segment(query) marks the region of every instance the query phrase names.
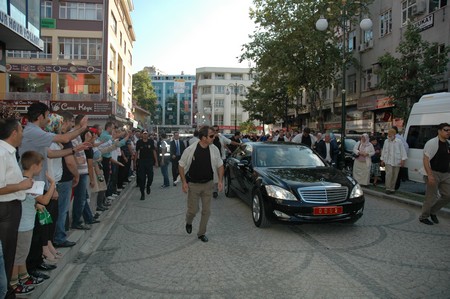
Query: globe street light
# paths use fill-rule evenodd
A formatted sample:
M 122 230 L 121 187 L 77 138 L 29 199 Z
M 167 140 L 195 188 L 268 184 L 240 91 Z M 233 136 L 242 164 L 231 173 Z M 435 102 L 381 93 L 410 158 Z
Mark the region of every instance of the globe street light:
M 228 86 L 226 94 L 228 95 L 230 94 L 230 90 L 228 88 L 234 87 L 235 103 L 235 113 L 234 128 L 235 128 L 234 132 L 237 132 L 237 113 L 238 97 L 237 99 L 238 93 L 240 88 L 246 88 L 246 86 L 242 84 L 235 83 L 233 84 L 229 84 Z M 243 95 L 243 93 L 240 94 Z
M 340 26 L 342 30 L 342 84 L 341 99 L 342 103 L 341 128 L 341 157 L 342 169 L 345 165 L 345 145 L 346 123 L 346 70 L 347 66 L 346 53 L 346 37 L 347 26 L 346 24 L 349 18 L 348 11 L 350 7 L 356 5 L 361 6 L 365 6 L 359 1 L 350 1 L 342 0 L 341 15 L 341 22 Z M 316 25 L 316 29 L 320 31 L 325 31 L 328 27 L 328 22 L 322 15 L 318 21 L 317 19 Z M 369 31 L 372 27 L 372 21 L 368 18 L 364 18 L 360 23 L 360 28 L 364 31 Z M 329 7 L 327 10 L 330 11 Z

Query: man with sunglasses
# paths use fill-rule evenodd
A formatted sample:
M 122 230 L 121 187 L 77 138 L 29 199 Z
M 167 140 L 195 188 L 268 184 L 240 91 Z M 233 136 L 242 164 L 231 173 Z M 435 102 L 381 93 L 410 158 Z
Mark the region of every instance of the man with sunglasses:
M 450 125 L 447 123 L 442 123 L 438 125 L 438 135 L 434 138 L 430 139 L 425 145 L 424 150 L 423 163 L 426 174 L 425 178 L 426 188 L 425 200 L 422 207 L 422 212 L 419 218 L 419 221 L 428 225 L 438 224 L 439 222 L 436 213 L 443 207 L 450 202 L 450 146 L 448 142 L 450 134 Z M 427 218 L 431 216 L 431 221 Z M 440 197 L 438 197 L 438 192 L 440 193 Z
M 206 228 L 211 211 L 210 210 L 212 189 L 214 188 L 214 181 L 218 182 L 218 190 L 222 192 L 223 186 L 223 178 L 224 168 L 220 153 L 218 149 L 213 143 L 215 136 L 215 132 L 213 128 L 208 126 L 204 126 L 199 131 L 199 140 L 190 145 L 183 153 L 179 162 L 179 172 L 182 182 L 182 191 L 188 194 L 187 202 L 186 225 L 185 227 L 188 234 L 192 233 L 192 222 L 198 211 L 199 205 L 199 200 L 201 200 L 202 206 L 201 218 L 197 235 L 202 242 L 209 242 L 206 233 Z

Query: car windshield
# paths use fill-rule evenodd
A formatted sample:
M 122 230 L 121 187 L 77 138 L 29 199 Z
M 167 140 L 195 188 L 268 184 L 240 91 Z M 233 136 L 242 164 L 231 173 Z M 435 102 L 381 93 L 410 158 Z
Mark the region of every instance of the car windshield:
M 284 146 L 280 144 L 279 146 L 262 147 L 258 147 L 255 154 L 256 166 L 263 167 L 316 167 L 325 166 L 324 162 L 310 149 L 304 146 Z

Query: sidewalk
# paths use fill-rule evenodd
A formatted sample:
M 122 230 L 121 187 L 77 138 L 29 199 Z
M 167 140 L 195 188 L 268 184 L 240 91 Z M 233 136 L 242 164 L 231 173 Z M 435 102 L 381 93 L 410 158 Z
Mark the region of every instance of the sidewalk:
M 386 194 L 384 190 L 384 186 L 385 185 L 381 184 L 376 187 L 372 186 L 363 188 L 364 192 L 367 194 L 381 198 L 392 200 L 411 205 L 421 208 L 424 198 L 425 191 L 426 187 L 424 183 L 419 183 L 411 181 L 406 181 L 401 183 L 400 188 L 393 194 Z M 450 217 L 450 204 L 445 208 L 441 209 L 438 214 L 446 217 Z
M 66 267 L 73 267 L 73 264 L 78 264 L 80 259 L 94 251 L 107 235 L 110 229 L 125 206 L 127 201 L 131 195 L 136 184 L 135 180 L 133 180 L 125 186 L 121 193 L 113 202 L 109 209 L 101 214 L 99 218 L 100 223 L 92 225 L 90 230 L 70 230 L 68 233 L 68 240 L 77 242 L 75 246 L 68 248 L 57 248 L 63 254 L 62 258 L 58 260 L 57 268 L 51 271 L 40 271 L 50 276 L 44 283 L 36 287 L 33 293 L 26 297 L 31 299 L 38 298 L 48 299 L 53 298 L 61 298 L 61 294 L 65 294 L 66 290 L 62 289 L 62 286 L 67 286 L 69 281 L 73 281 L 79 273 L 76 268 L 71 271 L 63 271 Z M 70 277 L 63 277 L 63 274 L 69 272 Z M 91 200 L 96 200 L 96 198 L 91 198 Z

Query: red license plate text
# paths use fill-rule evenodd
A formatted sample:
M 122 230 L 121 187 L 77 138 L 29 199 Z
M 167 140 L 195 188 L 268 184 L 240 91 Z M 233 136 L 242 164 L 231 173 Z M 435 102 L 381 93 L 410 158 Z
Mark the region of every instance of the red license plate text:
M 343 212 L 343 207 L 341 206 L 330 206 L 326 207 L 313 207 L 313 215 L 335 215 L 342 214 Z

